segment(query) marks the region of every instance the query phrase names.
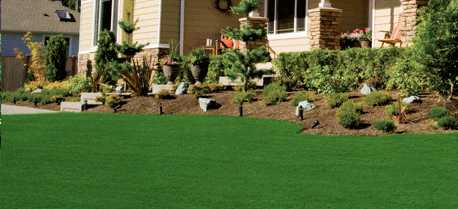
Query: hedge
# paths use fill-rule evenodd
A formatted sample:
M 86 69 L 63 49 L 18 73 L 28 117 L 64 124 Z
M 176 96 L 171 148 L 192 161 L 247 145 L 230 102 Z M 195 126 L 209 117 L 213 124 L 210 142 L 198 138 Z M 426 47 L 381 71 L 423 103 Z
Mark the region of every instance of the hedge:
M 398 48 L 366 49 L 362 48 L 353 48 L 345 50 L 316 50 L 305 52 L 285 53 L 281 53 L 273 63 L 276 71 L 279 75 L 279 79 L 281 83 L 289 88 L 304 88 L 310 90 L 315 90 L 321 93 L 328 93 L 344 92 L 352 90 L 356 88 L 363 82 L 369 83 L 379 88 L 385 88 L 389 77 L 387 72 L 397 61 L 400 56 L 404 53 L 404 49 Z

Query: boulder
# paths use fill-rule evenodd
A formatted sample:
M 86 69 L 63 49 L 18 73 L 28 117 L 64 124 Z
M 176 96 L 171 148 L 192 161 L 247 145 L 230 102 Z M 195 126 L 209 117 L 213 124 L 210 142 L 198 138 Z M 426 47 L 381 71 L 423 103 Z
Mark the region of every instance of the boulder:
M 37 89 L 35 89 L 35 90 L 30 93 L 32 94 L 39 94 L 43 92 L 43 89 L 39 88 Z
M 212 105 L 216 104 L 216 100 L 207 98 L 199 98 L 199 105 L 203 112 L 207 112 L 210 108 Z
M 159 92 L 168 91 L 169 93 L 173 93 L 174 87 L 173 83 L 172 85 L 153 85 L 152 88 L 152 94 L 155 95 L 161 93 Z
M 95 93 L 81 93 L 80 102 L 81 104 L 85 104 L 87 102 L 88 105 L 103 105 L 103 103 L 99 101 L 98 102 L 98 98 L 104 97 L 103 96 L 103 94 L 99 92 Z
M 374 87 L 367 84 L 363 84 L 363 86 L 360 91 L 361 94 L 365 96 L 369 95 L 370 94 L 375 91 L 377 90 Z
M 406 98 L 405 98 L 401 101 L 405 104 L 410 104 L 414 103 L 421 102 L 421 98 L 417 96 L 411 96 Z
M 79 102 L 61 102 L 60 107 L 60 111 L 63 112 L 82 112 L 83 110 L 82 106 L 84 106 Z
M 301 107 L 302 107 L 302 108 L 304 112 L 308 112 L 314 109 L 316 106 L 312 103 L 308 101 L 303 101 L 301 102 L 300 102 L 296 108 L 296 116 L 299 116 L 299 111 Z
M 189 84 L 185 82 L 181 82 L 177 87 L 176 92 L 175 90 L 175 95 L 182 95 L 186 94 L 187 91 L 189 87 Z

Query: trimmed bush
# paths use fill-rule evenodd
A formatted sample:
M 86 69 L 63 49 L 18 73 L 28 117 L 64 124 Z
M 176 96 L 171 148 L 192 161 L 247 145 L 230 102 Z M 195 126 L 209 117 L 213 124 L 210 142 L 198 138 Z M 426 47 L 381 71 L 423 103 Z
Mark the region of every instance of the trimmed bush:
M 307 101 L 312 102 L 314 100 L 312 96 L 309 93 L 305 92 L 297 92 L 293 97 L 292 104 L 294 107 L 298 106 L 299 103 L 303 101 Z
M 233 100 L 235 104 L 242 104 L 246 102 L 249 102 L 247 103 L 254 101 L 256 94 L 254 92 L 250 91 L 240 91 L 235 94 Z
M 327 97 L 327 102 L 329 106 L 329 107 L 334 108 L 340 107 L 344 102 L 348 101 L 349 97 L 348 94 L 344 93 L 335 93 L 337 94 L 332 94 Z
M 66 39 L 61 35 L 51 36 L 47 42 L 46 49 L 46 79 L 49 81 L 58 81 L 63 80 L 66 76 L 66 63 L 68 52 L 68 47 L 69 43 L 67 43 Z
M 386 93 L 387 92 L 378 91 L 376 92 L 374 92 L 364 97 L 364 100 L 367 105 L 370 106 L 374 107 L 375 106 L 383 106 L 388 104 L 392 100 L 391 96 Z
M 343 127 L 351 129 L 358 128 L 360 125 L 360 116 L 362 111 L 361 106 L 351 101 L 346 101 L 337 111 L 336 116 L 339 122 Z
M 276 71 L 279 75 L 279 79 L 281 83 L 289 88 L 305 87 L 306 89 L 315 90 L 321 93 L 334 93 L 350 91 L 357 88 L 361 82 L 368 82 L 380 88 L 384 88 L 389 77 L 388 70 L 392 67 L 405 51 L 404 49 L 398 48 L 366 49 L 360 48 L 354 48 L 346 50 L 315 50 L 307 52 L 293 53 L 281 53 L 273 63 Z
M 265 88 L 263 92 L 263 99 L 266 105 L 275 105 L 287 100 L 288 95 L 286 89 L 287 88 L 283 86 L 278 83 L 272 83 Z
M 430 114 L 430 118 L 436 121 L 437 121 L 441 118 L 446 117 L 449 115 L 449 111 L 444 107 L 440 107 L 436 106 L 432 108 Z
M 458 127 L 458 119 L 457 119 L 454 117 L 448 116 L 447 116 L 440 118 L 437 122 L 437 126 L 446 130 L 456 130 Z
M 394 122 L 390 120 L 379 120 L 381 121 L 376 121 L 373 126 L 374 126 L 374 128 L 380 131 L 382 131 L 386 133 L 391 133 L 395 131 L 397 127 L 396 126 Z
M 400 115 L 402 110 L 405 112 L 403 113 L 408 113 L 410 110 L 409 106 L 405 104 L 401 104 L 401 107 L 398 102 L 394 104 L 388 105 L 385 109 L 385 115 L 390 117 L 394 116 L 398 116 Z

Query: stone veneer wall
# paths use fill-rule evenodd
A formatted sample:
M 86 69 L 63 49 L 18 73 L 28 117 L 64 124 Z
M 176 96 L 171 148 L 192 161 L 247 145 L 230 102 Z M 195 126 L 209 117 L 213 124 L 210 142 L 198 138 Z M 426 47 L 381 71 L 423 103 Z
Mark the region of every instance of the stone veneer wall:
M 412 41 L 415 36 L 416 32 L 416 27 L 418 20 L 418 12 L 421 7 L 427 5 L 428 1 L 429 0 L 401 0 L 401 4 L 402 12 L 400 19 L 400 28 L 402 35 L 402 40 L 404 44 L 405 42 L 404 46 L 408 46 Z
M 90 53 L 86 54 L 80 54 L 78 58 L 78 73 L 83 73 L 89 76 L 88 73 L 92 72 L 95 68 L 95 53 Z M 158 61 L 158 59 L 164 56 L 168 51 L 168 49 L 150 48 L 151 49 L 146 49 L 142 52 L 136 55 L 136 58 L 142 58 L 145 56 L 149 58 L 151 56 L 153 59 L 153 61 Z
M 309 11 L 309 16 L 310 20 L 309 24 L 310 30 L 310 48 L 313 49 L 321 48 L 332 49 L 340 49 L 340 37 L 341 29 L 340 27 L 342 15 L 342 10 L 335 8 L 317 8 Z

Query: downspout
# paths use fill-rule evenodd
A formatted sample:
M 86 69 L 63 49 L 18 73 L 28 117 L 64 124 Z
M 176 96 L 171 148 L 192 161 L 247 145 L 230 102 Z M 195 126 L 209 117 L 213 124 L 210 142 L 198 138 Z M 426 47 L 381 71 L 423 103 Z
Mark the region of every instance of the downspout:
M 179 37 L 180 55 L 183 55 L 184 53 L 184 33 L 185 15 L 185 0 L 181 0 L 180 9 L 180 20 Z

